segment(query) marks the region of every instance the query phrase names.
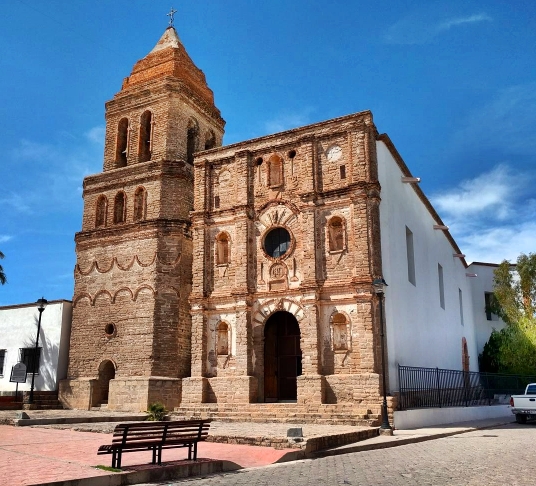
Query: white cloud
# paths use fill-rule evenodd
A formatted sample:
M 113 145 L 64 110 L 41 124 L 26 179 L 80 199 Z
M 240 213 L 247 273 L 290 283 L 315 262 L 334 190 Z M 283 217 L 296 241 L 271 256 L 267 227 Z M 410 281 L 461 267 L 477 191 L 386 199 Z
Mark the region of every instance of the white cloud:
M 3 205 L 7 206 L 19 213 L 29 214 L 33 212 L 31 208 L 33 199 L 32 194 L 18 193 L 12 192 L 8 195 L 0 198 L 0 207 Z
M 437 36 L 448 31 L 452 28 L 493 21 L 492 17 L 485 13 L 479 13 L 462 16 L 450 16 L 446 18 L 444 13 L 443 4 L 431 4 L 428 8 L 420 9 L 414 11 L 394 24 L 390 26 L 384 36 L 384 41 L 389 44 L 417 45 L 429 43 Z
M 534 252 L 536 248 L 536 222 L 534 218 L 536 202 L 531 191 L 535 174 L 529 171 L 521 172 L 503 164 L 474 178 L 461 181 L 458 186 L 436 194 L 430 198 L 432 203 L 449 227 L 452 234 L 468 261 L 479 261 L 497 263 L 505 259 L 514 261 L 520 253 Z
M 476 14 L 464 17 L 455 18 L 447 20 L 437 25 L 436 30 L 439 32 L 443 30 L 447 30 L 454 26 L 457 26 L 465 24 L 469 24 L 477 22 L 488 21 L 492 21 L 492 18 L 488 15 L 484 13 Z
M 0 235 L 0 243 L 4 243 L 11 240 L 13 237 L 10 235 Z
M 24 139 L 20 141 L 19 146 L 12 150 L 12 157 L 21 161 L 35 160 L 40 161 L 52 159 L 57 156 L 57 151 L 50 145 L 38 143 Z
M 484 173 L 473 179 L 460 182 L 459 186 L 436 195 L 432 199 L 434 205 L 440 213 L 446 214 L 454 220 L 465 219 L 485 214 L 491 214 L 500 221 L 509 217 L 512 212 L 512 200 L 510 196 L 512 192 L 518 193 L 523 185 L 506 165 L 499 165 L 489 172 Z
M 502 227 L 483 228 L 477 231 L 473 231 L 462 235 L 459 238 L 453 233 L 461 249 L 467 256 L 468 261 L 477 261 L 495 263 L 499 263 L 505 259 L 511 262 L 515 262 L 520 253 L 534 253 L 536 249 L 536 223 L 526 221 Z
M 104 142 L 105 132 L 105 126 L 96 126 L 91 129 L 85 133 L 86 138 L 92 142 L 102 146 Z
M 103 127 L 95 127 L 84 134 L 73 135 L 69 137 L 59 134 L 58 140 L 50 143 L 42 143 L 26 139 L 20 140 L 17 146 L 8 151 L 5 164 L 9 175 L 4 182 L 4 192 L 0 197 L 0 206 L 8 206 L 17 213 L 31 214 L 36 212 L 79 209 L 81 203 L 80 188 L 84 177 L 89 174 L 99 172 L 102 168 L 102 139 L 100 146 L 96 143 Z

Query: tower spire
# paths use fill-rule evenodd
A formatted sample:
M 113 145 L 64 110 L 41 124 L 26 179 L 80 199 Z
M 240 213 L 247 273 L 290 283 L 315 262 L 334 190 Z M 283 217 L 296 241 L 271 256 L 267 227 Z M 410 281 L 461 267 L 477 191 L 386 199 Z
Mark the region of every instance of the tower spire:
M 172 6 L 170 12 L 165 15 L 169 17 L 170 17 L 169 22 L 169 27 L 174 27 L 173 22 L 174 24 L 174 14 L 177 13 L 177 9 L 176 11 Z

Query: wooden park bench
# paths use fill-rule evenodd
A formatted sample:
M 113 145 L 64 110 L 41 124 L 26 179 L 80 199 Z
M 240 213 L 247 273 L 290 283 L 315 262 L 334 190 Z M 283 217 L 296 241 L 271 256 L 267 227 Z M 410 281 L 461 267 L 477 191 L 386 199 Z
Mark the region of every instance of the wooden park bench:
M 122 453 L 148 450 L 152 450 L 152 464 L 161 465 L 162 449 L 188 447 L 188 459 L 191 460 L 193 455 L 193 460 L 197 460 L 197 446 L 198 442 L 206 440 L 211 420 L 191 420 L 185 421 L 140 422 L 119 424 L 115 427 L 112 440 L 112 444 L 100 446 L 97 454 L 112 454 L 112 467 L 120 469 Z

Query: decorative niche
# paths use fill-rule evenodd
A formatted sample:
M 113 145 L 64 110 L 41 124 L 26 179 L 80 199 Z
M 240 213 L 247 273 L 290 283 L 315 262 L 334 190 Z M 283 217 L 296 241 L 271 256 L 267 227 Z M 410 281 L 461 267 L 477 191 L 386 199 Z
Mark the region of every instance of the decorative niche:
M 332 351 L 336 353 L 344 353 L 351 350 L 351 326 L 349 318 L 344 313 L 337 312 L 332 315 L 330 320 L 331 342 Z

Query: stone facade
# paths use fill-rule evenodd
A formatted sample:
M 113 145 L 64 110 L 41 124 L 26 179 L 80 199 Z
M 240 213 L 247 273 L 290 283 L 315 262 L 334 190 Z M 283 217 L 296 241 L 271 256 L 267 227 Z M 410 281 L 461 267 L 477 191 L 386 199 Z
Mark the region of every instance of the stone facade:
M 68 379 L 60 386 L 60 397 L 72 407 L 88 408 L 108 402 L 110 408 L 144 410 L 151 401 L 162 400 L 170 408 L 179 405 L 180 398 L 180 378 L 189 376 L 191 325 L 188 298 L 191 290 L 192 248 L 189 213 L 193 206 L 193 153 L 201 149 L 221 144 L 224 123 L 216 107 L 202 72 L 194 66 L 173 29 L 166 31 L 153 51 L 135 65 L 132 74 L 124 80 L 121 91 L 106 106 L 106 134 L 103 173 L 85 178 L 82 231 L 76 235 L 76 253 L 74 304 Z M 166 383 L 161 393 L 155 393 L 155 383 Z M 119 404 L 118 396 L 129 397 Z
M 295 399 L 300 404 L 349 403 L 364 405 L 377 402 L 379 390 L 379 366 L 377 320 L 371 288 L 372 278 L 381 273 L 378 218 L 379 192 L 375 154 L 376 131 L 369 111 L 278 134 L 200 153 L 195 158 L 194 210 L 191 214 L 193 238 L 192 337 L 192 365 L 188 388 L 202 387 L 197 392 L 183 393 L 183 402 L 247 402 Z M 277 363 L 267 370 L 269 348 L 266 325 L 271 316 L 285 318 L 285 313 L 293 317 L 299 328 L 298 367 L 295 396 L 282 390 L 284 380 L 294 378 L 284 367 L 292 367 L 292 357 L 276 355 Z M 284 233 L 288 239 L 278 243 L 286 251 L 273 254 L 270 245 L 273 232 Z
M 162 401 L 168 407 L 199 407 L 203 404 L 247 404 L 286 400 L 316 411 L 324 404 L 346 406 L 353 404 L 363 410 L 378 409 L 380 389 L 379 317 L 370 282 L 381 273 L 379 210 L 380 196 L 376 156 L 377 130 L 368 111 L 221 148 L 224 124 L 202 73 L 195 67 L 171 26 L 148 56 L 137 63 L 115 98 L 106 104 L 106 135 L 103 173 L 85 178 L 83 228 L 76 236 L 77 256 L 69 376 L 61 385 L 60 396 L 69 407 L 86 408 L 106 403 L 113 410 L 143 410 L 153 401 Z

